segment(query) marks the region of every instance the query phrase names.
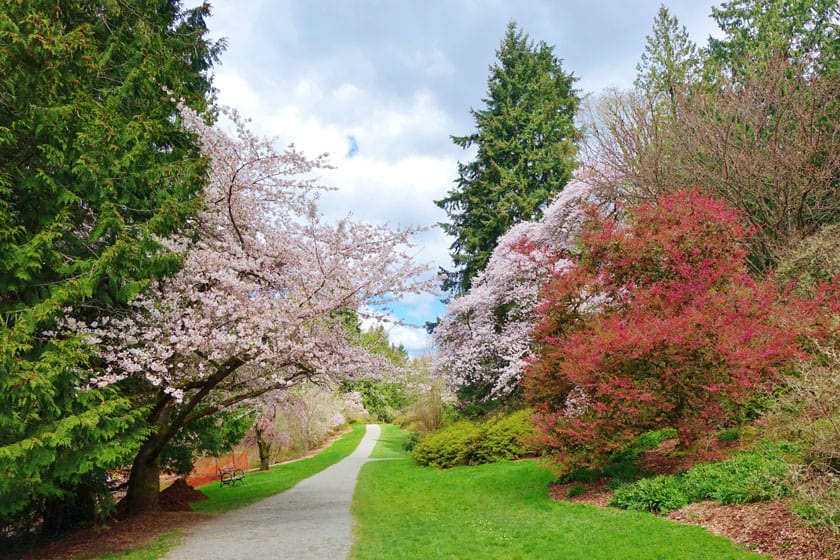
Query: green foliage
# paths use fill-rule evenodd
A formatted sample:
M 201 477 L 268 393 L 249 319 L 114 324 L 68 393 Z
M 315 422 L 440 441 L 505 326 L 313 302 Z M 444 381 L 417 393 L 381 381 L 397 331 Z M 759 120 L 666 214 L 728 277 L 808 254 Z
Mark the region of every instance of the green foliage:
M 651 101 L 666 102 L 672 118 L 676 118 L 675 109 L 676 97 L 685 85 L 694 79 L 699 69 L 700 61 L 696 46 L 690 39 L 685 26 L 680 26 L 676 17 L 672 16 L 667 8 L 663 5 L 659 9 L 653 25 L 653 36 L 647 36 L 647 43 L 640 62 L 637 66 L 637 77 L 634 85 L 646 94 Z
M 705 500 L 715 500 L 723 504 L 744 503 L 773 499 L 789 495 L 790 489 L 786 482 L 787 466 L 784 458 L 787 447 L 765 444 L 752 451 L 737 452 L 730 460 L 696 465 L 684 473 L 671 476 L 658 476 L 639 480 L 617 488 L 610 504 L 621 508 L 645 511 L 665 512 L 680 508 L 689 503 Z
M 648 514 L 569 503 L 551 499 L 546 490 L 553 477 L 551 472 L 539 466 L 537 461 L 527 460 L 441 470 L 416 466 L 409 460 L 371 461 L 363 467 L 357 483 L 353 506 L 355 543 L 349 558 L 356 560 L 451 558 L 456 559 L 525 559 L 604 560 L 620 558 L 627 560 L 716 559 L 743 559 L 760 557 L 740 549 L 724 538 L 711 535 L 702 528 L 673 523 Z
M 546 202 L 567 184 L 575 164 L 577 131 L 573 119 L 580 100 L 572 86 L 576 78 L 564 71 L 552 48 L 543 42 L 534 45 L 523 31 L 511 21 L 497 52 L 497 62 L 491 66 L 485 109 L 471 111 L 477 131 L 467 136 L 453 137 L 453 141 L 462 148 L 477 147 L 478 152 L 474 161 L 459 164 L 459 176 L 456 187 L 435 204 L 445 210 L 450 221 L 441 225 L 445 233 L 455 238 L 450 249 L 457 270 L 448 273 L 443 288 L 456 294 L 467 292 L 476 273 L 484 269 L 498 238 L 516 223 L 538 219 Z
M 161 471 L 185 476 L 192 472 L 195 460 L 204 455 L 218 456 L 230 451 L 237 443 L 241 441 L 253 423 L 253 415 L 234 410 L 232 411 L 225 410 L 199 419 L 192 422 L 180 430 L 166 445 L 161 453 Z
M 531 454 L 535 452 L 532 442 L 536 434 L 528 410 L 521 410 L 508 415 L 498 415 L 481 422 L 462 420 L 437 431 L 424 435 L 413 448 L 412 456 L 418 465 L 447 468 L 459 465 L 471 465 L 511 460 Z
M 76 314 L 120 305 L 145 287 L 150 278 L 173 271 L 179 261 L 161 250 L 154 237 L 177 230 L 199 207 L 204 165 L 193 139 L 178 122 L 175 97 L 200 110 L 207 108 L 210 83 L 206 72 L 219 51 L 205 38 L 207 5 L 184 11 L 177 0 L 134 0 L 99 3 L 74 1 L 6 0 L 0 13 L 0 290 L 0 488 L 0 525 L 37 508 L 57 509 L 43 500 L 72 500 L 86 475 L 126 463 L 146 433 L 141 411 L 116 386 L 104 389 L 87 386 L 95 367 L 87 341 L 54 333 L 57 321 L 71 305 Z
M 633 483 L 622 486 L 617 489 L 609 505 L 617 507 L 639 511 L 648 511 L 662 513 L 681 508 L 690 502 L 684 491 L 679 479 L 673 476 L 657 476 L 652 478 L 645 478 Z
M 512 460 L 533 453 L 535 449 L 532 443 L 536 436 L 536 431 L 531 420 L 530 410 L 520 410 L 512 414 L 495 416 L 486 421 L 482 426 L 482 435 L 473 453 L 474 464 L 490 463 L 507 460 Z
M 481 434 L 480 426 L 471 421 L 462 420 L 437 431 L 425 435 L 414 448 L 412 456 L 418 465 L 445 468 L 472 463 L 474 449 Z
M 366 380 L 348 380 L 342 381 L 341 392 L 357 391 L 361 396 L 362 402 L 366 410 L 375 418 L 380 421 L 387 422 L 393 421 L 394 411 L 404 408 L 412 401 L 405 384 L 380 380 L 364 379 Z

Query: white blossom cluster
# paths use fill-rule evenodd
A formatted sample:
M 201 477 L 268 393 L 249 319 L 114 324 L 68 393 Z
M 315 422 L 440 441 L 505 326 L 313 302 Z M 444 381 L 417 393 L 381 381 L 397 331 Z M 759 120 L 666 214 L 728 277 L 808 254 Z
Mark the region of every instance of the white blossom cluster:
M 582 171 L 572 180 L 546 209 L 540 221 L 517 224 L 500 237 L 484 271 L 478 274 L 467 293 L 452 300 L 434 333 L 437 349 L 433 367 L 438 375 L 443 375 L 454 389 L 464 384 L 492 386 L 491 397 L 505 397 L 519 385 L 524 367 L 531 351 L 530 333 L 534 325 L 540 290 L 553 273 L 569 265 L 566 257 L 583 222 L 583 204 L 594 201 L 594 193 Z
M 230 404 L 239 396 L 243 399 L 319 376 L 359 376 L 383 372 L 389 363 L 350 343 L 334 314 L 343 310 L 372 309 L 404 294 L 426 290 L 429 286 L 417 280 L 427 269 L 412 262 L 408 254 L 414 230 L 372 225 L 345 220 L 334 224 L 322 222 L 316 204 L 319 187 L 310 179 L 312 172 L 327 165 L 324 155 L 310 161 L 291 146 L 282 151 L 248 131 L 243 120 L 234 111 L 226 114 L 236 127 L 233 136 L 208 125 L 189 109 L 182 109 L 182 118 L 199 139 L 209 165 L 209 183 L 204 194 L 205 210 L 197 217 L 195 237 L 163 240 L 163 246 L 181 253 L 184 265 L 173 277 L 160 279 L 132 303 L 128 312 L 86 324 L 69 319 L 65 325 L 96 343 L 108 370 L 90 382 L 98 385 L 111 383 L 125 376 L 141 376 L 179 401 L 211 388 L 202 398 Z

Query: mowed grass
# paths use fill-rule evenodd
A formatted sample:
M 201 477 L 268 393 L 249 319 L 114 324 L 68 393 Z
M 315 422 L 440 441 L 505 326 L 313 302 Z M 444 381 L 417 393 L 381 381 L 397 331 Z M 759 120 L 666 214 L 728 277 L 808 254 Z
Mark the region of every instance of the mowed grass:
M 354 424 L 349 432 L 336 441 L 329 447 L 315 456 L 297 461 L 276 466 L 267 471 L 248 472 L 242 482 L 222 487 L 216 482 L 203 486 L 199 490 L 208 496 L 207 500 L 194 502 L 190 504 L 194 511 L 210 513 L 218 513 L 240 508 L 289 489 L 300 481 L 313 475 L 338 462 L 352 453 L 360 442 L 365 432 L 365 426 L 361 424 Z
M 547 495 L 547 486 L 553 479 L 551 473 L 533 461 L 508 462 L 472 467 L 459 467 L 444 471 L 415 466 L 401 447 L 406 435 L 393 426 L 383 426 L 383 437 L 373 456 L 405 459 L 370 462 L 363 467 L 356 489 L 353 512 L 356 517 L 356 543 L 351 554 L 353 560 L 393 559 L 562 559 L 566 560 L 617 559 L 755 559 L 763 557 L 747 552 L 725 539 L 711 535 L 702 528 L 676 524 L 650 514 L 553 501 Z

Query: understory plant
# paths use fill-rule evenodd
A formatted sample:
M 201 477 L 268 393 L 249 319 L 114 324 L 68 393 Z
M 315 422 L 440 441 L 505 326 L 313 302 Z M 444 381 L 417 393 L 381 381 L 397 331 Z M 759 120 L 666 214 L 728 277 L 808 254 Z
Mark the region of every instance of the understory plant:
M 474 465 L 514 459 L 535 453 L 536 448 L 532 445 L 536 435 L 529 410 L 521 410 L 511 414 L 494 416 L 482 422 L 466 420 L 460 421 L 438 431 L 423 436 L 414 447 L 412 456 L 418 465 L 445 468 L 461 465 Z
M 725 461 L 700 464 L 696 465 L 684 473 L 646 478 L 617 487 L 610 505 L 626 509 L 664 513 L 697 501 L 714 500 L 724 504 L 746 503 L 784 497 L 791 493 L 787 480 L 786 453 L 793 450 L 783 445 L 764 443 L 754 450 L 737 452 L 733 457 Z

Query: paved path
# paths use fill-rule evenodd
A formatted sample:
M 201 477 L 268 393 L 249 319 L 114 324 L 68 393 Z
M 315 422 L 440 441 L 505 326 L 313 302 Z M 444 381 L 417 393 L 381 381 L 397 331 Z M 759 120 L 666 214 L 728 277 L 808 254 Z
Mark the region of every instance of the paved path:
M 347 558 L 352 544 L 352 520 L 350 511 L 355 484 L 361 467 L 367 460 L 380 434 L 379 425 L 368 425 L 362 441 L 352 454 L 338 463 L 299 483 L 291 489 L 247 507 L 221 515 L 209 522 L 188 530 L 183 543 L 166 556 L 164 560 L 230 560 L 303 559 L 336 560 Z

